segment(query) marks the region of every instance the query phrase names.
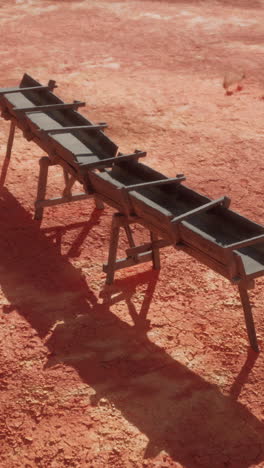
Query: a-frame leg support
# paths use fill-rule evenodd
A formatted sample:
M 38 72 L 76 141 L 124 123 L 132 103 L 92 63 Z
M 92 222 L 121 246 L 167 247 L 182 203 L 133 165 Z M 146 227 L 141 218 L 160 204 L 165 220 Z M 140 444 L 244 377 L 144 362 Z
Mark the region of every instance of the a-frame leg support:
M 103 266 L 103 271 L 107 274 L 106 279 L 106 284 L 113 284 L 115 271 L 121 269 L 141 263 L 152 261 L 154 269 L 160 269 L 160 262 L 159 249 L 171 244 L 171 242 L 161 239 L 159 241 L 157 235 L 150 231 L 151 242 L 138 246 L 135 245 L 130 225 L 134 223 L 138 223 L 139 219 L 136 217 L 128 217 L 119 213 L 113 215 L 111 228 L 108 261 L 108 263 Z M 120 231 L 121 226 L 125 230 L 130 248 L 126 249 L 127 258 L 117 259 L 117 253 Z
M 252 311 L 252 309 L 249 298 L 246 281 L 240 281 L 238 285 L 239 292 L 243 308 L 247 332 L 250 344 L 252 348 L 255 352 L 259 352 L 259 349 L 256 334 L 253 316 Z
M 14 138 L 16 125 L 13 121 L 11 121 L 10 126 L 9 135 L 7 145 L 6 153 L 4 161 L 2 168 L 0 180 L 0 187 L 3 187 L 5 183 L 7 173 L 10 161 Z
M 92 194 L 82 193 L 72 194 L 72 188 L 76 180 L 76 179 L 73 175 L 69 174 L 65 168 L 63 168 L 64 179 L 65 183 L 65 187 L 61 197 L 46 199 L 46 193 L 48 177 L 48 171 L 50 166 L 58 164 L 53 162 L 47 157 L 42 157 L 39 162 L 40 167 L 39 174 L 37 194 L 37 198 L 35 204 L 35 214 L 34 219 L 41 220 L 43 216 L 43 212 L 45 207 L 77 201 L 90 198 L 95 198 L 96 209 L 103 209 L 104 207 L 103 203 Z

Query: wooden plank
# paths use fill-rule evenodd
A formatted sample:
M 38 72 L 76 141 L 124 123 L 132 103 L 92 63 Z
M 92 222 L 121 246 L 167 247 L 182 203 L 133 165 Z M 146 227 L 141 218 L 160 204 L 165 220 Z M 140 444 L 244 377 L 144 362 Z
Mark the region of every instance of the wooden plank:
M 232 244 L 230 244 L 224 247 L 227 250 L 232 250 L 250 246 L 255 245 L 260 243 L 264 243 L 264 234 L 257 236 L 244 240 L 236 242 Z
M 122 190 L 129 191 L 136 190 L 140 188 L 145 188 L 158 186 L 171 183 L 179 183 L 187 179 L 185 177 L 183 174 L 179 174 L 181 175 L 178 175 L 174 178 L 169 178 L 140 183 L 122 187 Z
M 118 220 L 118 215 L 114 214 L 112 217 L 111 229 L 109 245 L 108 260 L 107 271 L 105 271 L 107 274 L 106 280 L 106 284 L 112 284 L 114 280 L 114 276 L 115 270 L 116 260 L 118 245 L 120 229 L 120 226 Z
M 105 168 L 110 167 L 114 164 L 119 164 L 123 162 L 137 159 L 146 156 L 146 152 L 140 151 L 139 151 L 132 154 L 119 156 L 111 158 L 105 158 L 95 162 L 82 164 L 79 164 L 79 166 L 82 170 L 85 169 L 89 170 L 97 168 Z M 77 158 L 82 156 L 86 156 L 86 154 L 78 154 L 74 156 Z M 92 156 L 88 154 L 87 154 L 87 156 Z
M 173 213 L 166 208 L 158 204 L 146 196 L 136 192 L 129 194 L 129 198 L 134 209 L 137 214 L 141 217 L 145 216 L 149 216 L 154 218 L 161 218 L 162 222 L 170 220 L 173 218 Z
M 142 253 L 146 253 L 147 251 L 151 251 L 152 248 L 158 248 L 158 249 L 166 247 L 173 244 L 172 243 L 172 242 L 162 239 L 158 239 L 160 240 L 156 240 L 153 242 L 146 243 L 136 247 L 132 248 L 126 249 L 126 252 L 128 256 L 132 256 L 136 254 Z
M 222 245 L 217 244 L 215 240 L 211 239 L 206 233 L 202 232 L 197 232 L 193 226 L 186 222 L 187 223 L 182 223 L 178 226 L 176 225 L 175 229 L 180 239 L 196 248 L 205 253 L 205 255 L 217 260 L 223 263 L 227 263 L 232 257 L 232 252 L 225 250 Z
M 40 134 L 41 133 L 54 135 L 55 134 L 62 134 L 70 132 L 72 132 L 80 130 L 99 130 L 104 128 L 108 128 L 106 123 L 99 123 L 101 124 L 96 124 L 75 126 L 58 128 L 48 129 L 39 129 Z
M 178 249 L 182 250 L 194 258 L 198 261 L 207 266 L 222 276 L 230 280 L 232 280 L 229 273 L 229 266 L 222 263 L 221 263 L 208 255 L 207 255 L 202 251 L 185 242 L 181 242 L 180 244 L 175 245 L 175 248 Z
M 40 205 L 40 201 L 44 201 L 46 193 L 47 182 L 48 176 L 48 170 L 51 163 L 48 157 L 44 156 L 46 157 L 42 157 L 39 161 L 39 175 L 38 184 L 37 195 L 37 199 L 35 203 L 35 210 L 34 219 L 37 220 L 41 220 L 43 216 L 43 205 Z
M 115 271 L 145 262 L 152 261 L 152 251 L 146 253 L 142 253 L 137 256 L 137 261 L 130 257 L 131 258 L 120 259 L 115 262 L 114 269 Z M 109 269 L 108 264 L 104 264 L 103 267 L 103 271 L 107 274 Z
M 40 105 L 24 107 L 15 107 L 14 106 L 13 111 L 18 112 L 36 112 L 43 111 L 47 112 L 55 110 L 61 110 L 70 109 L 75 110 L 81 107 L 85 106 L 85 102 L 75 101 L 77 102 L 69 103 L 58 103 L 54 104 Z
M 23 87 L 4 88 L 0 88 L 0 95 L 5 94 L 9 94 L 19 92 L 23 92 L 44 90 L 52 90 L 58 86 L 55 84 L 51 86 L 49 85 L 44 86 L 44 85 L 37 86 Z
M 155 240 L 156 242 L 158 241 L 158 237 L 156 233 L 152 232 L 150 232 L 152 248 L 152 255 L 153 267 L 155 270 L 159 270 L 160 268 L 160 256 L 159 247 L 158 249 L 155 245 Z
M 176 223 L 180 223 L 190 217 L 194 215 L 202 213 L 209 210 L 214 207 L 218 206 L 219 205 L 223 205 L 227 208 L 230 203 L 230 199 L 228 197 L 224 196 L 216 200 L 214 200 L 199 207 L 182 214 L 182 215 L 173 218 L 171 222 L 175 224 Z
M 94 196 L 86 193 L 79 193 L 77 194 L 68 196 L 51 198 L 52 199 L 40 200 L 35 202 L 35 207 L 38 208 L 43 207 L 52 206 L 65 203 L 77 201 L 93 197 Z
M 5 158 L 4 161 L 2 168 L 0 179 L 0 187 L 3 187 L 5 183 L 7 173 L 10 162 L 12 150 L 14 139 L 16 126 L 14 121 L 12 120 L 11 120 L 9 133 L 7 145 Z

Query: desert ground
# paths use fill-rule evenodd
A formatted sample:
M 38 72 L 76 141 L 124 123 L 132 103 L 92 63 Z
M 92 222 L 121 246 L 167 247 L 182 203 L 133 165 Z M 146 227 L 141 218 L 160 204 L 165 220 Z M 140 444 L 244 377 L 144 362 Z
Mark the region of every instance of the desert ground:
M 114 285 L 106 287 L 102 266 L 107 258 L 112 209 L 96 210 L 93 199 L 47 208 L 41 224 L 33 220 L 38 177 L 38 160 L 44 153 L 17 130 L 7 179 L 0 193 L 0 344 L 0 468 L 59 468 L 63 467 L 118 468 L 264 468 L 264 283 L 261 277 L 250 294 L 260 348 L 258 355 L 250 349 L 237 287 L 182 252 L 169 246 L 161 251 L 161 271 L 154 271 L 148 263 L 117 272 Z M 264 2 L 260 0 L 82 0 L 0 0 L 0 87 L 17 86 L 25 72 L 45 85 L 52 78 L 58 85 L 55 93 L 66 102 L 78 99 L 87 102 L 80 112 L 94 122 L 108 122 L 107 134 L 125 154 L 140 149 L 148 151 L 144 163 L 171 177 L 178 173 L 186 174 L 188 186 L 213 199 L 225 195 L 231 197 L 233 210 L 261 224 L 263 220 L 264 137 L 263 132 L 264 98 L 263 54 L 264 50 Z M 228 95 L 222 85 L 225 73 L 245 73 L 242 90 Z M 48 196 L 59 196 L 63 188 L 63 176 L 59 166 L 50 170 Z M 5 154 L 10 123 L 0 119 L 1 162 Z M 149 235 L 142 226 L 134 226 L 134 234 L 139 243 Z M 127 246 L 123 236 L 120 251 Z

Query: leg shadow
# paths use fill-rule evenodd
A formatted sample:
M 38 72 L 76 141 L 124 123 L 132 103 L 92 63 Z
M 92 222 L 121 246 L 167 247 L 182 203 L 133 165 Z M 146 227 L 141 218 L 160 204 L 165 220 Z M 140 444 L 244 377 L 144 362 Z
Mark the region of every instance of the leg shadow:
M 43 234 L 47 235 L 48 238 L 53 241 L 53 242 L 61 253 L 61 248 L 62 240 L 64 235 L 71 230 L 80 230 L 70 248 L 66 255 L 67 258 L 71 258 L 78 257 L 80 254 L 81 248 L 90 231 L 95 225 L 99 224 L 100 218 L 102 214 L 102 210 L 99 210 L 95 208 L 92 212 L 89 220 L 85 222 L 75 223 L 65 226 L 57 226 L 46 228 L 42 228 L 41 230 Z

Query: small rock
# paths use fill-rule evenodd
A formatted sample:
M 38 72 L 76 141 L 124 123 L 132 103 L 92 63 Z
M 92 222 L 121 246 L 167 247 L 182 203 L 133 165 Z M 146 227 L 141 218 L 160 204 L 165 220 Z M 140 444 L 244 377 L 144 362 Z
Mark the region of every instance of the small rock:
M 100 406 L 107 406 L 108 404 L 108 402 L 106 398 L 101 398 L 99 401 Z

